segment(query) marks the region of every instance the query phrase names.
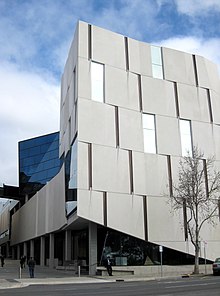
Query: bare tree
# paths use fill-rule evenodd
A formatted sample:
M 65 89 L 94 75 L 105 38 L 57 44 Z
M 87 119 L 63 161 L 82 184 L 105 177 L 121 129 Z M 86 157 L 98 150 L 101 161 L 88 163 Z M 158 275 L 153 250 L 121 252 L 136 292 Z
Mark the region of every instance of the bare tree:
M 195 253 L 194 273 L 199 274 L 199 264 L 200 238 L 200 233 L 202 228 L 205 223 L 210 223 L 214 226 L 217 220 L 215 217 L 219 216 L 219 211 L 220 205 L 219 201 L 220 193 L 220 172 L 214 168 L 214 157 L 206 159 L 204 159 L 204 153 L 199 151 L 198 147 L 193 147 L 192 156 L 189 154 L 181 159 L 179 165 L 179 175 L 177 184 L 171 184 L 171 192 L 170 201 L 172 205 L 172 210 L 174 211 L 179 209 L 183 209 L 183 224 L 185 231 L 185 239 L 190 239 L 194 247 Z

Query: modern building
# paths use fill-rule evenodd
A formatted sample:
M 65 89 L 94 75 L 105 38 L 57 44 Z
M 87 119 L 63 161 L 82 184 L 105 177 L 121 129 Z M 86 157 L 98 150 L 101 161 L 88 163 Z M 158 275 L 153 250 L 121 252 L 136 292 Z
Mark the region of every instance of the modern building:
M 20 143 L 20 170 L 19 183 L 20 193 L 24 198 L 24 203 L 20 202 L 11 216 L 10 243 L 13 257 L 18 257 L 22 254 L 34 256 L 39 264 L 52 266 L 63 265 L 75 262 L 88 269 L 91 274 L 95 274 L 97 266 L 102 264 L 104 258 L 109 254 L 115 265 L 143 265 L 156 264 L 160 261 L 159 246 L 163 246 L 163 256 L 164 264 L 185 264 L 193 262 L 194 247 L 186 238 L 182 225 L 183 217 L 182 210 L 173 214 L 167 201 L 171 188 L 171 181 L 177 179 L 179 161 L 195 144 L 203 151 L 205 158 L 215 155 L 215 165 L 220 169 L 220 86 L 217 66 L 203 57 L 167 48 L 155 46 L 129 38 L 83 22 L 79 21 L 69 53 L 62 78 L 59 143 L 59 156 L 55 153 L 50 157 L 50 161 L 43 165 L 44 158 L 41 154 L 51 146 L 42 141 L 42 146 L 37 148 L 34 140 Z M 201 242 L 206 242 L 206 250 L 201 249 L 201 258 L 212 260 L 219 256 L 220 224 L 218 219 L 215 227 L 206 224 L 201 235 Z M 57 133 L 50 137 L 57 137 Z

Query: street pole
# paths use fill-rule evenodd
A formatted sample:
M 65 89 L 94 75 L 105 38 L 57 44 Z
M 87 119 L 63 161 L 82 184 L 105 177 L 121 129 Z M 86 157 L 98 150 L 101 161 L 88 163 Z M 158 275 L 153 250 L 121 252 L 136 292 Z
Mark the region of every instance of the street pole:
M 159 246 L 160 257 L 161 267 L 161 278 L 163 275 L 162 259 L 163 247 L 164 246 Z
M 204 251 L 205 265 L 205 274 L 207 274 L 207 270 L 206 261 L 206 246 L 207 242 L 205 240 L 204 242 Z

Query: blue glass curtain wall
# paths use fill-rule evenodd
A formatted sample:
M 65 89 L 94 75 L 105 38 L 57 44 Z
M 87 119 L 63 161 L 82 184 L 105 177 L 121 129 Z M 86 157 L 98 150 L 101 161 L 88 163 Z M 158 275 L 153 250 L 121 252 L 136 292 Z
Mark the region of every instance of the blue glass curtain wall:
M 31 196 L 39 190 L 59 172 L 61 164 L 59 157 L 59 132 L 54 133 L 19 142 L 19 180 L 20 194 L 27 194 Z

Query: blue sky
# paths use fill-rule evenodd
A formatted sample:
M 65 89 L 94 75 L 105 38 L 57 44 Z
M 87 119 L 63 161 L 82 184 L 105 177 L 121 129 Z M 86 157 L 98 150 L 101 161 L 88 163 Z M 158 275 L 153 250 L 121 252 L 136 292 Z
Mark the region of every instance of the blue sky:
M 151 43 L 202 55 L 216 63 L 220 70 L 220 0 L 215 0 L 0 0 L 0 98 L 1 102 L 0 119 L 0 187 L 3 183 L 13 185 L 18 185 L 17 152 L 17 143 L 22 140 L 59 130 L 60 79 L 74 32 L 77 20 L 82 20 L 101 27 L 114 31 L 135 39 Z

